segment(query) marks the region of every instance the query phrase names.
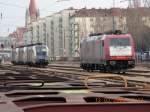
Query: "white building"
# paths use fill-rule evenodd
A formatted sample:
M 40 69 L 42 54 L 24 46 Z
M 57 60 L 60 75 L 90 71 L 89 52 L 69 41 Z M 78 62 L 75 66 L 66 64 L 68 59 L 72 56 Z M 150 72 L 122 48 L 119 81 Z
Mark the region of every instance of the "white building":
M 70 8 L 71 9 L 66 9 L 54 14 L 32 22 L 27 26 L 28 31 L 25 35 L 25 38 L 30 40 L 25 40 L 26 42 L 37 43 L 44 43 L 48 45 L 49 49 L 49 54 L 50 58 L 65 57 L 70 57 L 79 56 L 80 42 L 81 39 L 88 36 L 89 34 L 107 31 L 112 29 L 113 25 L 112 26 L 112 21 L 111 10 L 99 9 L 83 9 L 77 10 Z M 118 16 L 115 16 L 115 23 L 116 29 L 121 29 L 126 27 L 126 18 Z
M 24 34 L 24 43 L 28 44 L 35 43 L 43 43 L 48 45 L 49 49 L 49 54 L 50 58 L 65 57 L 71 57 L 72 55 L 72 42 L 70 30 L 70 17 L 74 14 L 75 10 L 70 8 L 71 9 L 67 9 L 54 14 L 43 18 L 33 22 L 27 26 L 28 31 Z

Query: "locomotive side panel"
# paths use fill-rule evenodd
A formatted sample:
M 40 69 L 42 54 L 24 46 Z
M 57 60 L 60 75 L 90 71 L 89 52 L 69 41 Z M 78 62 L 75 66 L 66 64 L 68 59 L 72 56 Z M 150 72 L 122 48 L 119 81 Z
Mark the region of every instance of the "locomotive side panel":
M 90 55 L 90 51 L 91 53 L 90 48 L 90 43 L 88 39 L 86 42 L 85 48 L 86 46 L 85 50 L 86 48 L 85 52 L 86 56 L 85 54 L 85 62 L 89 62 L 90 64 L 90 57 L 91 59 Z
M 91 58 L 91 63 L 95 62 L 96 57 L 95 56 L 95 40 L 92 40 L 91 43 L 91 54 L 92 58 L 91 56 L 92 60 Z
M 81 62 L 84 63 L 85 63 L 86 57 L 87 56 L 86 51 L 86 39 L 85 39 L 83 40 L 82 40 L 80 44 L 81 44 L 81 46 L 80 51 L 81 49 L 80 54 Z
M 32 65 L 33 63 L 33 55 L 34 57 L 33 51 L 33 47 L 32 46 L 28 48 L 28 61 L 29 65 Z
M 35 65 L 36 63 L 36 56 L 37 58 L 36 51 L 36 46 L 33 46 L 32 49 L 31 56 L 32 64 Z
M 19 48 L 16 48 L 16 55 L 15 62 L 18 63 L 19 63 Z
M 24 48 L 19 48 L 18 53 L 18 60 L 19 64 L 23 64 L 24 62 L 23 63 L 24 55 Z
M 31 63 L 29 61 L 30 56 L 29 58 L 29 48 L 28 46 L 26 50 L 27 56 L 27 64 Z
M 93 53 L 94 51 L 93 55 L 93 59 L 94 57 L 93 62 L 97 63 L 97 61 L 99 57 L 100 56 L 96 55 L 98 51 L 98 47 L 99 41 L 95 42 L 96 41 L 91 42 L 93 43 L 93 47 L 92 45 L 93 49 Z
M 27 47 L 24 47 L 24 53 L 23 60 L 24 64 L 27 64 Z
M 103 42 L 105 41 L 101 40 L 96 40 L 95 43 L 95 63 L 99 64 L 103 62 L 103 53 L 104 55 L 103 51 L 103 47 L 104 49 Z
M 89 50 L 89 55 L 88 59 L 90 59 L 88 61 L 92 64 L 94 58 L 94 54 L 93 56 L 94 52 L 93 47 L 94 49 L 93 42 L 95 41 L 92 40 L 88 42 L 89 44 L 88 48 Z
M 15 58 L 17 58 L 17 54 L 16 49 L 12 49 L 12 53 L 11 60 L 13 64 L 16 64 L 17 59 Z

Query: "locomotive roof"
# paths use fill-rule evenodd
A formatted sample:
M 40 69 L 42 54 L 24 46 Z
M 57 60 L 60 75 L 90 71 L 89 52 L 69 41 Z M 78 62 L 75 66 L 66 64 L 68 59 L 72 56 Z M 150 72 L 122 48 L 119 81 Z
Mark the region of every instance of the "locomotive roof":
M 117 30 L 113 31 L 111 30 L 109 31 L 104 32 L 102 33 L 93 33 L 89 35 L 90 37 L 93 36 L 105 35 L 116 34 L 117 35 L 121 34 L 125 34 L 127 33 L 123 33 L 121 30 Z
M 20 48 L 33 46 L 40 45 L 46 45 L 42 43 L 34 43 L 36 44 L 31 44 L 20 46 L 19 46 L 15 48 Z
M 85 41 L 88 41 L 86 42 L 91 41 L 99 40 L 103 40 L 108 36 L 118 35 L 125 36 L 130 36 L 130 34 L 102 34 L 104 35 L 100 35 L 90 36 L 86 38 L 83 38 L 81 42 L 81 43 Z
M 86 39 L 87 41 L 98 40 L 102 39 L 103 36 L 101 35 L 97 35 L 99 36 L 95 36 L 89 37 Z

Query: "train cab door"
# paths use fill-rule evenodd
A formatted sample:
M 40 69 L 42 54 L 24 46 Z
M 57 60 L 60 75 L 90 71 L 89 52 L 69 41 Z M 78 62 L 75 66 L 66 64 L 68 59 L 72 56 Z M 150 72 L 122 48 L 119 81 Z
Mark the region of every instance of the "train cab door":
M 99 50 L 100 48 L 99 52 L 100 50 L 99 54 L 100 56 L 100 60 L 103 60 L 104 48 L 104 40 L 102 40 L 101 39 L 100 44 L 99 48 L 100 46 Z
M 15 62 L 18 63 L 19 53 L 19 48 L 16 48 L 16 52 L 15 55 L 16 53 L 15 58 Z
M 16 49 L 13 48 L 12 50 L 12 54 L 11 59 L 12 63 L 16 63 Z

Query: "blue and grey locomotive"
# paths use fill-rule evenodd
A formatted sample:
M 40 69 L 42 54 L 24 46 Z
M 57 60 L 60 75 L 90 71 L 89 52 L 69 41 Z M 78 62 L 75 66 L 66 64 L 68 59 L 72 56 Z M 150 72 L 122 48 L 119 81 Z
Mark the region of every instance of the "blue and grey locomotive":
M 48 50 L 49 52 L 47 45 L 45 45 L 41 43 L 36 43 L 38 44 L 33 44 L 22 46 L 17 47 L 12 49 L 12 62 L 13 64 L 17 64 L 32 65 L 48 65 Z

